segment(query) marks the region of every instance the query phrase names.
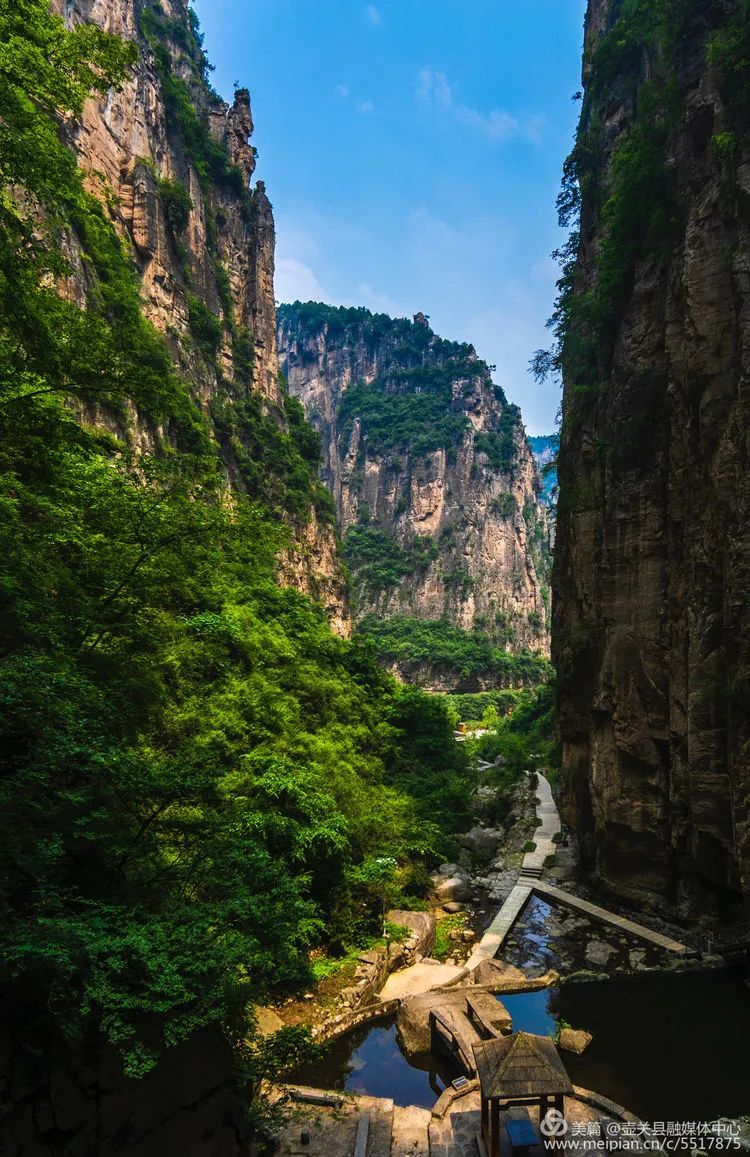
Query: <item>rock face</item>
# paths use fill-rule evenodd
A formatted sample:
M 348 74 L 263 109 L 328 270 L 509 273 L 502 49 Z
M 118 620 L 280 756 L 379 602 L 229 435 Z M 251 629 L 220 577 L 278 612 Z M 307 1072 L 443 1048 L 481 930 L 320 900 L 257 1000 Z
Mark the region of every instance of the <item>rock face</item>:
M 748 37 L 746 7 L 732 0 L 671 6 L 671 15 L 657 20 L 655 4 L 641 4 L 639 18 L 614 0 L 589 0 L 583 117 L 572 164 L 582 189 L 580 241 L 562 349 L 565 384 L 555 571 L 555 645 L 568 820 L 578 826 L 584 853 L 607 887 L 636 902 L 668 901 L 686 913 L 746 918 L 750 901 L 750 533 L 750 389 L 750 104 L 746 76 Z M 598 341 L 585 364 L 586 318 Z
M 354 579 L 357 616 L 442 621 L 468 632 L 476 631 L 508 651 L 548 652 L 547 515 L 539 500 L 541 480 L 516 406 L 510 405 L 471 346 L 437 338 L 421 313 L 412 321 L 372 314 L 366 309 L 336 309 L 312 302 L 279 307 L 279 357 L 293 394 L 323 438 L 323 478 L 332 493 L 347 558 Z M 431 686 L 441 683 L 438 668 L 426 678 Z M 400 670 L 413 679 L 420 672 Z
M 90 191 L 104 203 L 140 274 L 144 312 L 166 338 L 179 368 L 212 423 L 225 463 L 228 487 L 239 490 L 248 488 L 237 451 L 220 420 L 220 412 L 251 394 L 261 397 L 265 414 L 285 428 L 284 397 L 279 382 L 273 281 L 275 236 L 272 210 L 262 180 L 250 187 L 255 167 L 255 149 L 249 143 L 253 125 L 248 90 L 238 89 L 230 107 L 206 83 L 206 61 L 185 0 L 166 0 L 155 6 L 129 0 L 54 0 L 53 6 L 68 23 L 94 22 L 110 33 L 138 42 L 141 57 L 122 90 L 87 102 L 82 122 L 68 128 Z M 319 599 L 327 608 L 333 625 L 345 634 L 348 630 L 345 589 L 332 528 L 316 519 L 314 514 L 291 521 L 292 543 L 280 558 L 281 580 Z M 153 430 L 136 414 L 131 414 L 127 436 L 138 448 L 149 451 L 164 432 Z M 84 301 L 86 274 L 82 266 L 66 287 L 71 296 Z M 203 136 L 189 133 L 186 119 L 192 115 L 205 128 Z M 194 112 L 185 112 L 179 101 L 182 93 Z

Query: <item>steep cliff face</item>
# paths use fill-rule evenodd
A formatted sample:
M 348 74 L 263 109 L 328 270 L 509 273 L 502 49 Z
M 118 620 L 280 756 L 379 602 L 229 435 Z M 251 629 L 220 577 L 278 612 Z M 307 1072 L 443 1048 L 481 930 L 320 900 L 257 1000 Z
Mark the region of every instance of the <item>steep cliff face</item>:
M 574 240 L 558 315 L 561 341 L 557 354 L 565 379 L 554 590 L 554 656 L 559 674 L 559 699 L 568 817 L 578 826 L 588 858 L 606 885 L 636 902 L 667 901 L 692 914 L 733 917 L 750 903 L 750 620 L 746 603 L 750 570 L 749 504 L 750 352 L 750 115 L 748 10 L 746 3 L 591 0 L 587 17 L 583 115 L 560 206 L 574 212 L 580 186 L 580 237 Z
M 249 398 L 258 415 L 286 432 L 289 426 L 286 398 L 279 384 L 273 283 L 275 234 L 272 210 L 262 180 L 250 187 L 255 168 L 255 149 L 248 141 L 254 129 L 248 91 L 239 88 L 230 107 L 207 85 L 207 66 L 197 28 L 186 2 L 174 0 L 149 5 L 141 0 L 55 0 L 53 6 L 69 24 L 87 21 L 140 46 L 139 61 L 121 91 L 87 102 L 82 122 L 69 125 L 70 137 L 87 177 L 88 189 L 106 205 L 115 227 L 131 251 L 141 279 L 145 313 L 166 338 L 176 362 L 209 419 L 223 456 L 229 488 L 254 491 L 243 462 L 245 438 L 239 414 Z M 335 532 L 318 511 L 308 509 L 288 518 L 292 542 L 280 555 L 281 580 L 312 595 L 326 606 L 332 623 L 342 634 L 348 631 L 344 581 L 336 556 Z M 129 415 L 128 439 L 149 451 L 164 434 L 134 412 Z M 84 303 L 87 280 L 84 262 L 68 284 L 68 292 Z
M 301 401 L 309 420 L 323 435 L 324 479 L 333 496 L 348 563 L 354 578 L 357 617 L 442 621 L 465 632 L 480 632 L 496 645 L 515 653 L 527 650 L 543 654 L 548 646 L 548 601 L 545 575 L 547 536 L 545 513 L 539 501 L 540 480 L 517 407 L 510 405 L 471 346 L 437 338 L 421 314 L 412 322 L 358 310 L 297 303 L 279 310 L 280 359 L 292 395 Z

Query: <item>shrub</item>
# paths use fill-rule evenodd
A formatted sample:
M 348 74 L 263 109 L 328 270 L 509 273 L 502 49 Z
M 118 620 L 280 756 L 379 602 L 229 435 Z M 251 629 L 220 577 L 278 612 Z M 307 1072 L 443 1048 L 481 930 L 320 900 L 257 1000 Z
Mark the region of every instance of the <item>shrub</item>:
M 458 678 L 468 678 L 479 675 L 492 676 L 509 684 L 521 685 L 538 683 L 548 678 L 551 671 L 549 663 L 541 657 L 525 653 L 514 655 L 494 646 L 484 633 L 465 631 L 444 620 L 422 620 L 399 615 L 384 619 L 371 615 L 362 620 L 360 631 L 373 640 L 378 653 L 384 659 L 410 664 L 434 664 L 452 673 Z
M 166 178 L 157 178 L 157 187 L 161 198 L 168 229 L 173 239 L 177 240 L 186 229 L 189 221 L 189 214 L 193 207 L 193 203 L 184 185 L 179 181 Z
M 189 326 L 199 348 L 207 360 L 211 361 L 215 359 L 222 342 L 223 328 L 221 319 L 210 310 L 201 298 L 189 292 L 187 298 L 189 321 Z
M 498 515 L 503 518 L 509 518 L 516 514 L 518 508 L 517 501 L 514 495 L 510 493 L 505 493 L 493 499 L 490 505 L 491 512 Z

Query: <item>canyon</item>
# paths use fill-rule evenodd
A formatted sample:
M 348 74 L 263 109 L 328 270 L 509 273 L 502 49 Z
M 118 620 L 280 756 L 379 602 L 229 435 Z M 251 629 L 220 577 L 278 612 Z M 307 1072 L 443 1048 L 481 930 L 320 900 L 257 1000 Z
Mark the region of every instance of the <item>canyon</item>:
M 0 1033 L 0 1149 L 14 1155 L 257 1157 L 266 1143 L 300 1153 L 300 1134 L 268 1092 L 308 1059 L 347 1028 L 376 1025 L 416 986 L 463 979 L 452 1000 L 526 997 L 504 1027 L 562 1038 L 567 1008 L 587 1049 L 592 1006 L 617 1029 L 596 1028 L 590 1072 L 597 1078 L 616 1054 L 627 1077 L 642 1062 L 642 995 L 650 984 L 654 1040 L 672 1041 L 671 1066 L 690 1077 L 691 1001 L 669 992 L 678 972 L 717 970 L 680 990 L 710 995 L 703 1025 L 726 1053 L 705 1112 L 724 1112 L 722 1082 L 737 1079 L 731 1113 L 744 1113 L 745 984 L 727 973 L 721 934 L 750 928 L 750 535 L 750 104 L 748 0 L 588 0 L 581 118 L 557 207 L 569 229 L 549 350 L 535 355 L 534 372 L 563 378 L 561 436 L 536 438 L 473 346 L 436 335 L 425 312 L 408 318 L 312 301 L 275 305 L 275 214 L 257 169 L 249 91 L 237 84 L 231 104 L 214 92 L 197 18 L 184 0 L 24 0 L 23 11 L 0 7 L 0 154 L 8 187 L 0 201 L 0 570 L 4 647 L 0 662 L 0 993 L 6 1014 Z M 476 1125 L 448 1074 L 439 1116 L 434 1071 L 420 1074 L 420 1134 L 408 1151 L 456 1156 Z M 658 1075 L 644 1065 L 638 1112 L 657 1111 Z M 629 1110 L 578 1087 L 607 1116 L 629 1120 Z M 391 1090 L 415 1070 L 405 1052 L 385 1078 Z M 358 1074 L 350 1047 L 336 1089 Z M 363 1121 L 346 1113 L 348 1151 Z

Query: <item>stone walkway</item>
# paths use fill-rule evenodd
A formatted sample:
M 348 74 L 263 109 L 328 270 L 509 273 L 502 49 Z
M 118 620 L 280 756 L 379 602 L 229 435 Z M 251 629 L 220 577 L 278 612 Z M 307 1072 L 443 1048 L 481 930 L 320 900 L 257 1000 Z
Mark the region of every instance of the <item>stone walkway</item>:
M 467 970 L 472 971 L 485 960 L 494 959 L 532 894 L 532 886 L 519 884 L 513 889 L 493 920 L 482 939 L 475 947 L 466 964 Z
M 537 772 L 536 811 L 539 824 L 534 833 L 535 851 L 525 854 L 517 883 L 496 915 L 482 939 L 475 947 L 466 965 L 469 971 L 474 970 L 482 961 L 495 958 L 532 894 L 570 907 L 593 919 L 599 920 L 640 939 L 677 954 L 685 954 L 688 950 L 684 944 L 540 880 L 548 857 L 556 855 L 557 847 L 555 837 L 561 830 L 560 818 L 548 780 Z
M 387 1001 L 421 994 L 450 983 L 464 973 L 464 967 L 440 963 L 436 961 L 431 963 L 421 962 L 390 974 L 379 994 L 380 1001 Z
M 541 881 L 536 881 L 532 890 L 541 897 L 571 908 L 590 918 L 607 923 L 619 930 L 651 943 L 661 948 L 676 954 L 685 954 L 688 950 L 686 945 L 646 927 L 556 887 Z
M 552 837 L 561 830 L 559 816 L 548 780 L 537 772 L 536 812 L 539 823 L 534 833 L 535 850 L 524 855 L 519 880 L 498 912 L 481 941 L 477 944 L 465 966 L 471 971 L 483 961 L 495 957 L 513 926 L 530 898 L 535 881 L 541 876 L 547 857 L 554 854 L 557 849 Z
M 536 812 L 539 823 L 532 838 L 536 846 L 534 851 L 526 853 L 522 862 L 521 877 L 540 878 L 548 857 L 555 855 L 557 847 L 554 837 L 559 835 L 561 828 L 559 815 L 548 780 L 541 773 L 537 773 L 537 782 L 536 793 L 537 803 Z

